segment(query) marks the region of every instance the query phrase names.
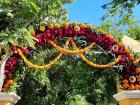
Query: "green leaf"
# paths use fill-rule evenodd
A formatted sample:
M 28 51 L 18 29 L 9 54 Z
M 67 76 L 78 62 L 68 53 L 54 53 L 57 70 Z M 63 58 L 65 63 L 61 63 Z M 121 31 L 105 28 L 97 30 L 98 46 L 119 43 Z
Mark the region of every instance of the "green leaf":
M 14 43 L 14 40 L 11 38 L 9 38 L 8 41 L 9 42 L 12 44 Z

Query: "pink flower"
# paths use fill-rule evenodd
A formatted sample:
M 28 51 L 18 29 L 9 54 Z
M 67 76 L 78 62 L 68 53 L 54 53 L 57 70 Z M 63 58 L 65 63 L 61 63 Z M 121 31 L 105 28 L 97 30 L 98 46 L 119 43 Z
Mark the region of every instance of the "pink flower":
M 62 37 L 62 30 L 60 28 L 57 33 L 59 38 L 61 39 Z
M 17 53 L 18 46 L 14 46 L 10 49 L 15 53 Z

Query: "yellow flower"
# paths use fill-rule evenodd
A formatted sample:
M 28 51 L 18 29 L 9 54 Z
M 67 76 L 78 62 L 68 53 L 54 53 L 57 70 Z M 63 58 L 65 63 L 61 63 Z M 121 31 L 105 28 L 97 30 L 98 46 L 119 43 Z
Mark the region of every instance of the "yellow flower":
M 33 30 L 29 33 L 33 36 L 35 35 L 35 31 Z
M 15 41 L 13 44 L 13 46 L 18 46 L 18 41 Z
M 67 22 L 64 22 L 63 26 L 66 27 L 69 25 Z
M 75 27 L 78 25 L 77 22 L 73 22 L 72 25 Z
M 30 61 L 28 61 L 26 57 L 25 57 L 20 49 L 16 50 L 18 51 L 18 53 L 27 65 L 32 68 L 37 69 L 47 69 L 51 67 L 53 64 L 54 66 L 54 62 L 55 63 L 61 58 L 62 54 L 61 53 L 51 62 L 50 63 L 43 66 L 40 66 L 32 64 Z
M 1 56 L 1 59 L 3 59 L 5 55 L 5 54 Z
M 40 28 L 39 28 L 41 32 L 44 32 L 45 30 L 45 26 L 40 26 Z
M 60 28 L 60 24 L 55 24 L 55 28 L 59 29 Z
M 80 28 L 85 28 L 87 26 L 84 24 L 80 24 Z
M 123 46 L 123 42 L 121 42 L 117 44 L 120 46 Z
M 108 38 L 112 38 L 114 37 L 110 34 L 106 36 L 110 37 Z
M 87 24 L 86 27 L 90 29 L 93 29 L 93 26 L 89 24 Z

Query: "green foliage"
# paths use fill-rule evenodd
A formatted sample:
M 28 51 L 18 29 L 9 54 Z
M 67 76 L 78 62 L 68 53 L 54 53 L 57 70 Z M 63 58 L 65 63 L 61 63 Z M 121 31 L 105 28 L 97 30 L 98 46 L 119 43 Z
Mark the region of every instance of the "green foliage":
M 119 40 L 120 42 L 125 34 L 123 30 L 122 28 L 121 30 L 121 26 L 115 24 L 112 20 L 107 20 L 109 21 L 103 21 L 99 27 L 100 29 L 113 35 L 114 37 L 115 38 Z
M 133 38 L 137 40 L 140 40 L 140 26 L 135 26 L 131 28 L 128 29 L 130 30 L 127 30 L 128 35 Z
M 69 97 L 69 98 L 65 105 L 92 105 L 88 103 L 87 103 L 85 99 L 85 97 L 83 97 L 80 95 L 76 95 Z
M 34 17 L 40 10 L 41 8 L 35 3 L 29 0 L 22 0 L 21 10 L 22 8 L 21 12 L 22 11 L 21 13 L 20 11 L 18 15 L 21 16 L 26 19 Z

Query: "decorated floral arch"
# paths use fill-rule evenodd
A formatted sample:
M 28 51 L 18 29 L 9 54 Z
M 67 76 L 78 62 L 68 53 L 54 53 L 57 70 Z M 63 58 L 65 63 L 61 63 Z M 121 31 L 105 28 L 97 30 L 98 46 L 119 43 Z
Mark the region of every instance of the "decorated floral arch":
M 5 77 L 6 77 L 4 82 L 2 91 L 8 91 L 8 89 L 12 83 L 11 77 L 14 70 L 20 60 L 23 60 L 29 67 L 40 70 L 46 70 L 50 68 L 65 54 L 72 54 L 79 55 L 83 61 L 84 61 L 91 66 L 95 68 L 112 68 L 117 65 L 117 66 L 122 67 L 123 75 L 122 73 L 123 80 L 121 84 L 123 89 L 126 90 L 139 90 L 140 88 L 140 68 L 137 68 L 138 62 L 139 64 L 139 59 L 134 59 L 134 55 L 129 51 L 129 49 L 124 47 L 123 43 L 113 38 L 113 36 L 88 24 L 80 24 L 74 23 L 70 24 L 64 23 L 63 25 L 55 24 L 56 25 L 50 24 L 47 26 L 41 26 L 38 28 L 40 29 L 35 32 L 31 32 L 31 36 L 32 34 L 38 41 L 35 42 L 35 46 L 41 46 L 47 44 L 57 49 L 60 53 L 57 57 L 48 64 L 44 65 L 36 65 L 31 62 L 27 59 L 26 55 L 28 55 L 32 49 L 33 48 L 22 48 L 16 45 L 12 47 L 13 54 L 11 56 L 7 61 L 6 65 L 5 66 Z M 111 53 L 114 57 L 110 63 L 106 64 L 96 64 L 84 56 L 84 53 L 94 47 L 94 45 L 98 45 L 105 50 Z M 79 48 L 76 44 L 74 40 L 74 37 L 78 37 L 79 36 L 83 36 L 86 40 L 90 40 L 91 44 L 84 48 Z M 59 46 L 55 41 L 56 39 L 60 39 L 65 38 L 63 37 L 67 38 L 66 42 L 64 46 Z M 69 49 L 68 46 L 69 43 L 71 43 L 73 48 L 73 50 Z

